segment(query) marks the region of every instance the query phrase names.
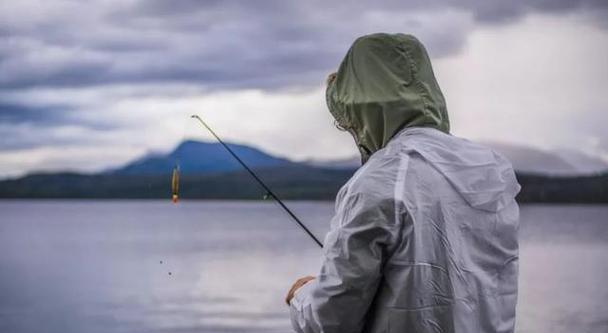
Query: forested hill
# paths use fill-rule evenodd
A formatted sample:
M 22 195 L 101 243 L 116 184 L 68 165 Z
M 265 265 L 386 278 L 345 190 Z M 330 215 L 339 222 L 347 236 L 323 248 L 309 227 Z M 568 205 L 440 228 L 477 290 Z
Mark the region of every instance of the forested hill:
M 0 181 L 0 198 L 83 198 L 134 199 L 170 198 L 171 171 L 178 163 L 182 172 L 180 183 L 180 197 L 186 199 L 263 199 L 265 192 L 227 153 L 219 144 L 187 141 L 168 154 L 143 157 L 122 167 L 96 174 L 59 173 L 47 174 L 34 174 L 15 179 Z M 333 200 L 340 187 L 348 180 L 356 169 L 351 166 L 341 164 L 332 166 L 315 163 L 296 163 L 243 145 L 230 145 L 280 197 L 287 199 L 316 200 Z M 518 179 L 523 188 L 517 200 L 524 202 L 572 203 L 608 203 L 608 173 L 583 176 L 552 176 L 518 172 Z
M 173 168 L 178 165 L 182 174 L 202 174 L 237 171 L 241 169 L 239 163 L 218 143 L 212 143 L 188 140 L 181 143 L 174 150 L 167 154 L 162 154 L 146 156 L 117 169 L 110 171 L 110 173 L 120 175 L 157 175 L 170 174 Z M 293 163 L 286 159 L 273 156 L 255 148 L 243 145 L 229 143 L 228 146 L 244 161 L 252 168 L 268 168 L 292 165 Z
M 145 198 L 170 198 L 170 177 L 160 175 L 114 175 L 110 174 L 88 175 L 68 173 L 32 175 L 17 179 L 0 182 L 0 198 Z M 259 169 L 258 173 L 277 194 L 286 199 L 333 200 L 340 187 L 348 180 L 354 170 L 336 169 L 325 169 L 294 165 L 296 166 Z M 518 198 L 520 202 L 587 203 L 608 203 L 608 174 L 582 177 L 553 177 L 534 175 L 518 174 L 518 179 L 522 186 L 522 190 Z M 236 171 L 226 173 L 199 175 L 185 175 L 181 177 L 180 197 L 187 199 L 262 199 L 265 193 L 246 172 Z

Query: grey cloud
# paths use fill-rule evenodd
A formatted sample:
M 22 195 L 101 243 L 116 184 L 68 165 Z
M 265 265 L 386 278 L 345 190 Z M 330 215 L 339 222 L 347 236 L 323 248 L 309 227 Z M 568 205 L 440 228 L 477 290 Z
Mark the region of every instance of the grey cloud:
M 0 93 L 66 87 L 77 89 L 116 85 L 143 86 L 153 84 L 157 86 L 178 84 L 197 85 L 208 91 L 253 88 L 269 90 L 317 85 L 335 68 L 353 39 L 362 34 L 379 31 L 412 33 L 420 37 L 435 58 L 453 55 L 461 50 L 474 24 L 508 24 L 530 13 L 551 13 L 582 12 L 591 13 L 595 23 L 608 29 L 607 19 L 608 1 L 576 0 L 533 0 L 529 1 L 473 0 L 458 1 L 454 0 L 401 0 L 334 2 L 316 0 L 296 2 L 273 0 L 259 1 L 239 0 L 213 1 L 179 0 L 173 1 L 147 0 L 136 2 L 58 2 L 30 3 L 26 1 L 8 2 L 0 16 Z M 0 100 L 0 125 L 34 124 L 38 128 L 49 128 L 60 125 L 74 125 L 96 130 L 117 126 L 92 117 L 82 118 L 86 111 L 70 105 L 33 106 L 26 100 Z M 42 144 L 45 139 L 32 137 L 22 143 L 31 146 Z M 20 146 L 16 137 L 10 144 L 5 140 L 4 148 Z M 10 12 L 11 7 L 19 7 L 20 11 Z M 17 134 L 28 136 L 24 131 Z
M 17 151 L 40 147 L 78 147 L 96 145 L 104 142 L 97 134 L 102 134 L 113 127 L 103 124 L 84 124 L 71 121 L 66 123 L 61 123 L 61 127 L 57 122 L 45 123 L 19 122 L 8 123 L 0 122 L 0 135 L 3 139 L 0 142 L 0 153 L 5 152 Z M 70 125 L 82 128 L 80 132 L 68 135 L 61 134 L 57 129 L 67 125 Z
M 608 10 L 608 2 L 604 1 L 588 0 L 522 0 L 508 1 L 492 0 L 490 1 L 476 0 L 466 1 L 461 4 L 462 8 L 470 9 L 474 14 L 477 20 L 484 23 L 505 23 L 519 18 L 528 13 L 541 13 L 558 14 L 568 12 L 584 10 L 594 11 L 597 10 L 604 11 Z
M 327 72 L 336 66 L 352 39 L 361 34 L 382 30 L 412 32 L 421 36 L 434 57 L 448 56 L 461 50 L 470 29 L 466 24 L 446 22 L 442 17 L 432 20 L 416 19 L 416 13 L 440 13 L 449 8 L 470 13 L 480 22 L 489 23 L 509 22 L 529 12 L 545 12 L 556 13 L 590 8 L 606 10 L 606 1 L 546 1 L 480 1 L 365 1 L 349 3 L 262 1 L 196 1 L 192 0 L 166 1 L 154 0 L 109 7 L 100 3 L 70 4 L 69 11 L 57 11 L 32 21 L 0 23 L 2 34 L 7 35 L 8 46 L 0 47 L 0 89 L 15 89 L 62 86 L 76 87 L 123 83 L 134 84 L 145 82 L 188 82 L 221 89 L 252 88 L 273 89 L 292 86 L 317 84 L 323 78 L 314 78 L 312 74 Z M 388 22 L 365 20 L 370 13 L 389 16 Z
M 0 101 L 0 123 L 9 124 L 21 124 L 25 123 L 46 124 L 56 124 L 66 122 L 66 115 L 64 112 L 71 108 L 64 106 L 58 106 L 36 107 L 19 104 L 4 103 Z
M 91 117 L 84 117 L 84 111 L 68 105 L 53 105 L 37 106 L 0 101 L 0 135 L 3 139 L 0 145 L 0 150 L 10 148 L 21 148 L 35 146 L 45 144 L 51 144 L 41 137 L 36 136 L 34 132 L 44 132 L 60 126 L 74 126 L 88 130 L 95 131 L 100 131 L 116 129 L 121 126 L 118 124 L 110 123 L 106 120 L 95 119 Z M 27 128 L 27 131 L 22 131 L 23 128 Z M 23 141 L 26 137 L 30 139 Z
M 54 138 L 52 134 L 48 130 L 43 128 L 42 130 L 37 127 L 23 126 L 0 126 L 0 135 L 4 139 L 0 141 L 0 152 L 15 151 L 51 145 L 66 147 L 75 144 L 74 140 L 67 138 Z

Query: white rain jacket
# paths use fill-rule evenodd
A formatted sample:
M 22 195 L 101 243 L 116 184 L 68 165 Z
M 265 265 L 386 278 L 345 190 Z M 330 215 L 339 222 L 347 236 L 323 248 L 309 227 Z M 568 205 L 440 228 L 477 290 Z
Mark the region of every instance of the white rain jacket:
M 339 192 L 330 231 L 325 238 L 323 262 L 318 277 L 298 290 L 290 305 L 292 325 L 296 332 L 353 333 L 357 332 L 390 333 L 468 333 L 485 332 L 490 333 L 514 332 L 517 292 L 518 260 L 518 206 L 514 198 L 520 189 L 510 163 L 490 149 L 432 128 L 413 127 L 402 130 L 383 148 L 376 151 Z

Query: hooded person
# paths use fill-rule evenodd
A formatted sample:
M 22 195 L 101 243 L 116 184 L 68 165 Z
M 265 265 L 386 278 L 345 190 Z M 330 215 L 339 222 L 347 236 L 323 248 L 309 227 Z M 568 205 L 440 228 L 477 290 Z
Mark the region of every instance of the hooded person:
M 292 323 L 295 332 L 315 333 L 396 332 L 402 333 L 495 332 L 514 332 L 517 293 L 519 209 L 515 197 L 520 188 L 510 164 L 505 158 L 485 147 L 451 135 L 445 101 L 434 75 L 426 50 L 414 36 L 400 34 L 374 34 L 359 38 L 352 45 L 336 73 L 329 77 L 326 94 L 327 105 L 338 126 L 352 134 L 361 153 L 363 164 L 338 193 L 330 231 L 325 238 L 321 268 L 317 276 L 298 280 L 287 295 Z

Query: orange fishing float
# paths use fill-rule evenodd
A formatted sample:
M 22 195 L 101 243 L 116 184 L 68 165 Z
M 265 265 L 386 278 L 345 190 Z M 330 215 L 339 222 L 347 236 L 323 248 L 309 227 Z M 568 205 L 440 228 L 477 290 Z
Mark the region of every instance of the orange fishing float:
M 177 203 L 178 199 L 179 183 L 179 166 L 175 166 L 173 170 L 172 177 L 171 185 L 172 189 L 172 201 L 174 204 Z

